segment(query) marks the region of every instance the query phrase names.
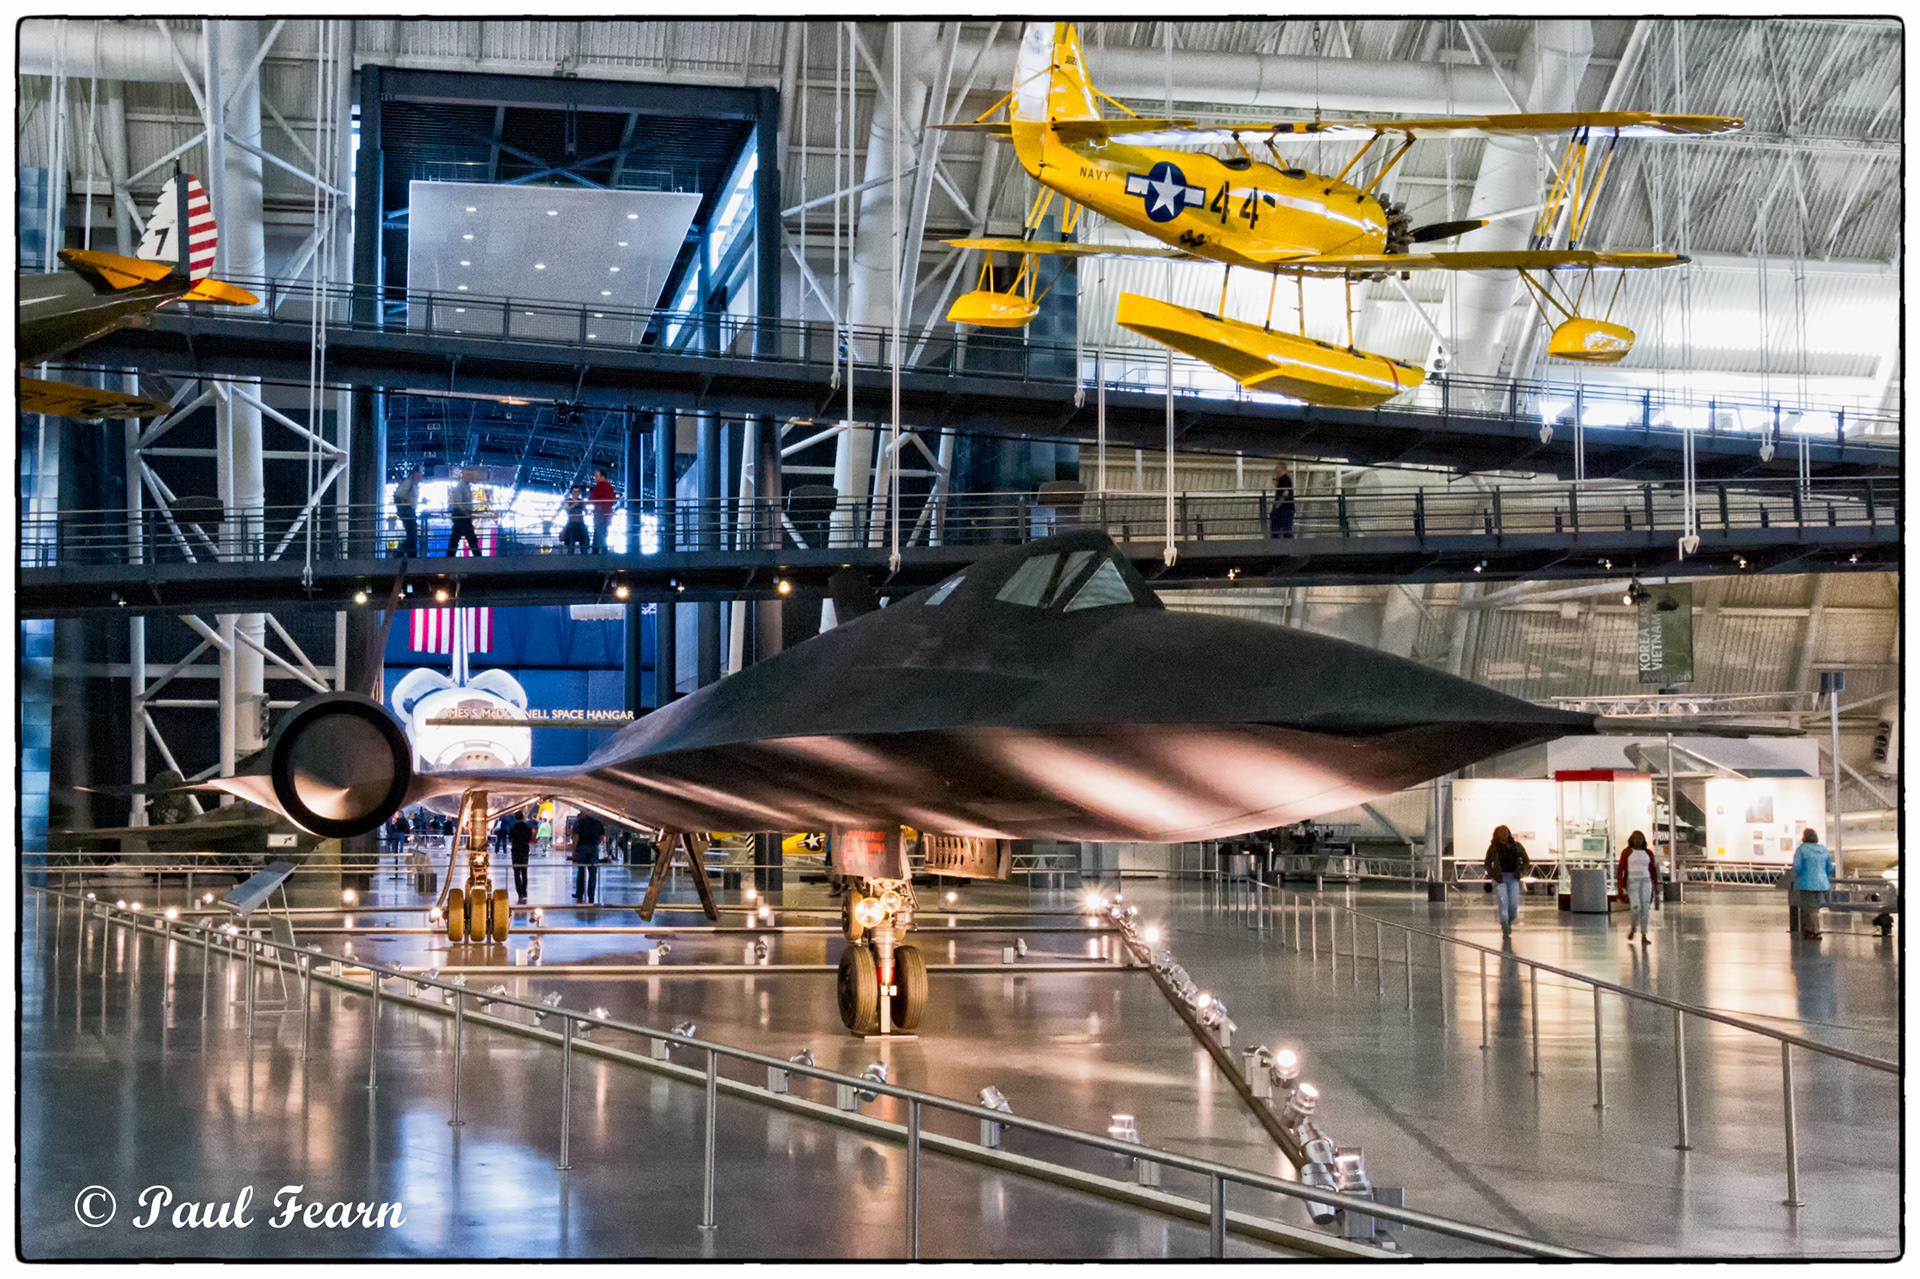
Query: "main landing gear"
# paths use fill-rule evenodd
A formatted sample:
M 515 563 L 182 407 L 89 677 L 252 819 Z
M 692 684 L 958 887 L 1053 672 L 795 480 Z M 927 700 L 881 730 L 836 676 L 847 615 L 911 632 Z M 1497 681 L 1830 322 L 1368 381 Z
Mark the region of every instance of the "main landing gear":
M 449 940 L 457 943 L 464 940 L 504 942 L 508 937 L 510 919 L 508 890 L 491 887 L 487 792 L 471 790 L 464 795 L 454 838 L 453 858 L 455 863 L 463 850 L 467 857 L 468 873 L 465 888 L 449 888 L 445 922 Z M 450 863 L 448 879 L 451 884 L 454 866 Z
M 912 925 L 913 899 L 909 883 L 893 880 L 862 880 L 849 885 L 843 898 L 842 925 L 848 943 L 840 960 L 837 983 L 839 1011 L 844 1024 L 855 1034 L 863 1037 L 913 1031 L 920 1023 L 928 1001 L 927 966 L 919 949 L 903 940 Z

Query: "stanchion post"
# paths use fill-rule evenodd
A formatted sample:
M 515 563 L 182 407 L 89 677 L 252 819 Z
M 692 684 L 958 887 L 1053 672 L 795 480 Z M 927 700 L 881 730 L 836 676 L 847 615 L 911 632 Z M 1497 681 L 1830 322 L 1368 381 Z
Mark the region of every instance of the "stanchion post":
M 1483 1051 L 1489 1047 L 1489 1014 L 1486 952 L 1482 949 L 1479 953 L 1479 970 L 1481 1029 L 1481 1047 Z
M 910 1260 L 918 1260 L 920 1256 L 919 1235 L 919 1173 L 921 1146 L 921 1105 L 917 1099 L 909 1099 L 906 1154 L 906 1215 L 907 1253 Z
M 1676 1007 L 1673 1012 L 1675 1047 L 1677 1121 L 1678 1139 L 1675 1148 L 1683 1151 L 1691 1149 L 1690 1143 L 1687 1086 L 1686 1055 L 1684 1037 L 1684 1012 Z
M 302 1056 L 304 1062 L 310 1055 L 311 1004 L 312 984 L 312 964 L 310 956 L 301 954 L 296 951 L 294 955 L 295 963 L 300 967 L 302 975 L 303 1005 Z
M 463 1126 L 464 1122 L 460 1117 L 460 1109 L 462 1094 L 462 1047 L 464 1027 L 464 990 L 455 990 L 453 1072 L 451 1113 L 448 1125 L 455 1127 Z
M 1781 1043 L 1782 1079 L 1786 1149 L 1787 1197 L 1783 1202 L 1786 1206 L 1803 1206 L 1804 1202 L 1800 1197 L 1798 1187 L 1796 1111 L 1792 1061 L 1792 1044 L 1784 1039 Z
M 1536 966 L 1529 965 L 1530 1003 L 1530 1022 L 1532 1046 L 1532 1065 L 1531 1074 L 1537 1077 L 1540 1073 L 1540 1027 L 1538 997 L 1538 970 Z
M 1447 972 L 1450 956 L 1444 938 L 1436 936 L 1437 961 L 1438 965 L 1437 975 L 1441 1014 L 1441 1022 L 1443 1026 L 1449 1024 L 1450 1017 Z
M 1605 1108 L 1605 1098 L 1602 1047 L 1602 1013 L 1601 988 L 1596 985 L 1593 989 L 1594 1014 L 1593 1018 L 1596 1079 L 1596 1101 L 1593 1108 L 1601 1109 Z
M 377 1030 L 380 994 L 379 973 L 369 968 L 370 989 L 371 993 L 369 1025 L 369 1057 L 367 1090 L 374 1090 L 377 1086 Z
M 703 1204 L 700 1228 L 704 1230 L 715 1230 L 715 1175 L 718 1089 L 717 1056 L 714 1050 L 709 1048 L 706 1056 Z
M 1348 910 L 1351 971 L 1352 984 L 1357 988 L 1359 980 L 1358 923 L 1358 914 Z
M 1224 1258 L 1226 1216 L 1225 1207 L 1225 1184 L 1219 1173 L 1211 1174 L 1209 1215 L 1210 1243 L 1209 1256 L 1214 1259 Z
M 1380 921 L 1376 921 L 1376 991 L 1377 997 L 1384 998 L 1384 936 L 1383 925 Z
M 1406 978 L 1407 1009 L 1412 1012 L 1414 1006 L 1414 979 L 1412 933 L 1410 929 L 1403 930 L 1404 944 L 1404 958 Z
M 573 1054 L 574 1018 L 568 1014 L 563 1021 L 563 1043 L 560 1147 L 556 1170 L 566 1171 L 571 1169 L 570 1150 L 571 1072 Z

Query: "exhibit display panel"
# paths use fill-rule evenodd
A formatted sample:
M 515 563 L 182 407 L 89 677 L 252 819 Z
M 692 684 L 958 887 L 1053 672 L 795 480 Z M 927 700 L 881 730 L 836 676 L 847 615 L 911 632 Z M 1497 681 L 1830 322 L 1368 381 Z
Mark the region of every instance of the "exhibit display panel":
M 1706 855 L 1711 864 L 1785 865 L 1790 863 L 1803 830 L 1811 828 L 1826 838 L 1826 813 L 1825 782 L 1815 777 L 1759 777 L 1755 778 L 1713 778 L 1706 781 Z
M 1536 862 L 1550 865 L 1555 841 L 1556 815 L 1555 783 L 1544 779 L 1458 779 L 1452 784 L 1453 861 L 1472 868 L 1481 865 L 1495 827 L 1503 824 Z
M 1653 781 L 1650 774 L 1607 770 L 1570 770 L 1556 773 L 1553 785 L 1557 795 L 1558 816 L 1556 845 L 1558 892 L 1570 893 L 1574 868 L 1611 868 L 1631 833 L 1637 829 L 1651 836 L 1654 829 Z

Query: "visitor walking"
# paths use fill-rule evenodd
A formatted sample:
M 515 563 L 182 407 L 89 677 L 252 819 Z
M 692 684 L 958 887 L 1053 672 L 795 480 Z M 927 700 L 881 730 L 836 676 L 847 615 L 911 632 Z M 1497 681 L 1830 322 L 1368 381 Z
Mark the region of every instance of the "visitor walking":
M 592 549 L 594 553 L 605 553 L 608 548 L 608 532 L 617 502 L 617 495 L 604 469 L 595 469 L 594 482 L 589 495 L 593 510 L 594 528 Z
M 457 478 L 449 492 L 448 511 L 451 526 L 445 556 L 455 556 L 458 543 L 465 538 L 473 556 L 479 556 L 481 552 L 474 523 L 474 500 L 471 482 L 474 472 L 464 469 L 457 472 Z
M 1270 535 L 1274 538 L 1289 538 L 1293 536 L 1295 513 L 1295 492 L 1288 465 L 1281 462 L 1275 469 L 1273 475 L 1274 494 L 1270 514 Z
M 574 901 L 593 905 L 597 897 L 600 843 L 604 833 L 604 825 L 591 813 L 581 813 L 575 826 L 572 859 L 575 865 Z
M 1815 829 L 1803 829 L 1802 841 L 1795 851 L 1792 867 L 1793 884 L 1797 897 L 1802 937 L 1811 940 L 1821 937 L 1819 911 L 1825 906 L 1835 868 L 1832 853 L 1821 844 Z
M 552 824 L 549 817 L 541 817 L 537 827 L 537 840 L 543 851 L 550 851 L 552 836 Z
M 1626 897 L 1630 908 L 1630 927 L 1627 938 L 1630 943 L 1638 931 L 1642 946 L 1650 945 L 1649 925 L 1654 893 L 1654 859 L 1643 832 L 1635 829 L 1629 837 L 1627 845 L 1618 859 L 1617 878 L 1621 893 Z
M 1530 867 L 1530 860 L 1523 846 L 1516 841 L 1505 824 L 1494 829 L 1485 859 L 1487 878 L 1493 884 L 1498 904 L 1498 912 L 1503 938 L 1510 939 L 1512 927 L 1519 909 L 1523 879 Z
M 396 510 L 405 532 L 401 553 L 403 557 L 412 558 L 420 556 L 417 515 L 420 482 L 424 477 L 424 467 L 416 464 L 396 487 L 394 498 Z
M 526 820 L 524 813 L 516 812 L 507 833 L 507 840 L 510 852 L 513 881 L 519 905 L 527 904 L 528 886 L 528 867 L 530 848 L 534 835 L 534 829 Z

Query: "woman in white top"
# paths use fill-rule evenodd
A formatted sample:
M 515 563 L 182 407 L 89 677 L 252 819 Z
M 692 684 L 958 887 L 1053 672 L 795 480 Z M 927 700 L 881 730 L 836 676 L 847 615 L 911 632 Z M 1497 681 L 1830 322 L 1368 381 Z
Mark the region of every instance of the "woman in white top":
M 1643 832 L 1636 830 L 1630 835 L 1627 846 L 1619 859 L 1618 876 L 1622 890 L 1629 903 L 1632 918 L 1627 940 L 1632 941 L 1637 930 L 1643 946 L 1650 945 L 1649 923 L 1653 897 L 1654 875 L 1654 859 Z

